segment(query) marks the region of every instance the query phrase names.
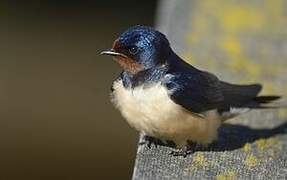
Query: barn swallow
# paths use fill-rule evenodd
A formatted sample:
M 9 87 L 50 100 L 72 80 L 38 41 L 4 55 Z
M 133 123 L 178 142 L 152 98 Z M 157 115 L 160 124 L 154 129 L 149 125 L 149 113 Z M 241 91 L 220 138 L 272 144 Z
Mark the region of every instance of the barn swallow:
M 240 114 L 254 108 L 262 108 L 266 104 L 281 97 L 277 96 L 257 96 L 262 88 L 261 84 L 241 85 L 232 84 L 220 80 L 214 75 L 208 72 L 200 70 L 187 63 L 182 59 L 171 49 L 169 41 L 164 34 L 150 27 L 138 25 L 138 26 L 131 27 L 121 34 L 113 43 L 112 49 L 101 52 L 104 55 L 110 55 L 120 65 L 123 70 L 119 77 L 113 82 L 112 89 L 112 101 L 130 125 L 145 135 L 146 139 L 153 143 L 161 141 L 173 141 L 177 149 L 174 149 L 171 154 L 185 156 L 193 152 L 194 144 L 206 146 L 217 139 L 218 129 L 224 121 Z

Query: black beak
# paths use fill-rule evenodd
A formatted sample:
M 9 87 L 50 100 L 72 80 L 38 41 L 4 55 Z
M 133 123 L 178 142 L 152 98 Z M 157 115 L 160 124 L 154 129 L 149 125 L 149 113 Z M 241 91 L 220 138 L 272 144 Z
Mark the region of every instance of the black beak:
M 121 53 L 117 52 L 113 49 L 109 49 L 111 50 L 106 50 L 101 52 L 100 54 L 103 55 L 116 56 L 120 56 L 126 58 L 127 58 L 127 56 Z

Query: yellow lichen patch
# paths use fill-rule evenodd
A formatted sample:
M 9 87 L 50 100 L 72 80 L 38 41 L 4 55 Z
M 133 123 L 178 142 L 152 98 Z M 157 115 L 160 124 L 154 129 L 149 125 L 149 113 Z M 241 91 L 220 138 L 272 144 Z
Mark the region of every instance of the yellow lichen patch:
M 232 3 L 223 11 L 222 18 L 220 18 L 223 27 L 226 31 L 233 32 L 241 32 L 245 30 L 258 30 L 265 24 L 265 20 L 263 12 L 256 8 L 247 5 L 243 5 L 233 4 Z
M 251 144 L 250 143 L 246 143 L 243 147 L 243 151 L 248 152 L 252 151 L 251 150 Z
M 198 167 L 201 167 L 209 165 L 208 164 L 208 163 L 206 159 L 203 154 L 204 153 L 198 152 L 200 153 L 197 153 L 193 159 L 193 160 L 192 164 Z
M 250 76 L 255 78 L 258 79 L 261 74 L 262 70 L 262 66 L 260 64 L 252 62 L 253 61 L 246 61 L 245 64 L 246 64 L 245 66 L 245 70 Z
M 280 76 L 282 74 L 286 73 L 286 69 L 287 65 L 283 64 L 280 66 L 275 66 L 272 64 L 267 65 L 268 68 L 265 68 L 264 75 L 267 76 L 277 78 L 276 76 Z M 276 62 L 276 60 L 273 61 Z
M 196 62 L 194 58 L 192 58 L 192 54 L 188 52 L 184 53 L 180 56 L 185 60 L 185 61 L 191 64 L 196 64 Z
M 278 94 L 277 89 L 271 81 L 267 81 L 263 83 L 263 87 L 264 87 L 261 93 L 264 94 L 277 94 L 277 92 Z
M 243 72 L 243 73 L 248 75 L 251 78 L 256 79 L 260 76 L 262 71 L 262 67 L 258 64 L 254 63 L 249 60 L 244 58 L 245 57 L 239 56 L 232 56 L 229 61 L 226 62 L 226 66 L 227 65 L 229 69 L 239 72 Z
M 238 55 L 242 54 L 242 50 L 241 45 L 239 41 L 236 37 L 229 36 L 229 37 L 224 38 L 221 42 L 221 47 L 227 52 L 231 54 Z
M 249 167 L 253 167 L 257 165 L 258 163 L 258 158 L 255 156 L 251 154 L 252 155 L 248 155 L 245 160 L 244 163 L 246 165 Z
M 197 34 L 197 36 L 193 34 L 195 33 L 189 33 L 188 35 L 187 33 L 186 41 L 190 44 L 195 44 L 199 42 L 200 40 L 199 36 Z
M 287 109 L 283 108 L 285 109 L 281 108 L 283 109 L 279 109 L 277 113 L 278 118 L 282 119 L 287 117 Z
M 241 59 L 235 58 L 232 60 L 227 61 L 226 65 L 232 70 L 236 71 L 240 71 L 242 69 L 241 66 L 242 68 L 240 60 Z
M 255 79 L 259 77 L 260 76 L 262 71 L 262 67 L 258 64 L 251 61 L 252 60 L 247 59 L 245 55 L 238 37 L 237 37 L 233 35 L 229 35 L 229 36 L 224 37 L 222 41 L 220 41 L 220 46 L 229 57 L 229 59 L 226 63 L 226 64 L 231 70 L 240 71 L 245 73 L 249 76 Z
M 282 52 L 281 47 L 273 45 L 277 42 L 285 41 L 287 36 L 287 31 L 284 30 L 287 25 L 287 17 L 285 11 L 286 0 L 262 0 L 262 2 L 252 1 L 244 1 L 208 0 L 203 0 L 191 5 L 193 10 L 190 14 L 191 23 L 189 33 L 187 33 L 186 42 L 188 46 L 193 47 L 198 45 L 206 48 L 206 55 L 197 57 L 210 58 L 210 60 L 194 59 L 188 58 L 188 62 L 210 70 L 218 71 L 222 71 L 222 67 L 226 65 L 226 71 L 230 73 L 238 74 L 240 75 L 234 78 L 245 83 L 248 76 L 248 82 L 263 82 L 264 86 L 262 94 L 282 94 L 287 92 L 287 83 L 275 84 L 274 79 L 280 79 L 281 74 L 286 74 L 286 69 L 287 65 L 283 55 L 278 55 L 274 48 L 279 49 L 278 52 Z M 280 111 L 282 118 L 284 114 Z
M 233 171 L 229 171 L 226 173 L 220 174 L 216 176 L 216 180 L 235 180 L 236 178 L 236 173 Z
M 265 9 L 268 9 L 268 17 L 273 20 L 273 24 L 276 26 L 282 24 L 286 24 L 286 17 L 282 16 L 283 15 L 284 15 L 286 11 L 284 3 L 286 3 L 286 1 L 284 0 L 275 0 L 269 1 L 271 0 L 265 0 L 264 6 L 265 4 Z M 278 29 L 279 28 L 274 28 L 274 29 Z M 283 32 L 282 30 L 281 32 Z
M 270 138 L 266 139 L 260 139 L 256 141 L 255 142 L 257 148 L 259 152 L 259 156 L 261 160 L 265 159 L 265 161 L 268 156 L 269 160 L 271 160 L 277 155 L 279 151 L 281 151 L 283 147 L 282 143 L 277 139 L 275 138 Z
M 227 67 L 228 71 L 239 73 L 245 75 L 238 77 L 246 80 L 247 77 L 254 81 L 273 79 L 279 74 L 286 72 L 286 65 L 281 60 L 281 56 L 275 56 L 272 50 L 274 46 L 274 40 L 287 38 L 287 31 L 282 30 L 287 26 L 287 20 L 284 7 L 286 2 L 283 0 L 264 0 L 260 3 L 253 1 L 243 1 L 243 2 L 220 0 L 205 0 L 196 2 L 196 8 L 193 7 L 193 11 L 190 18 L 192 23 L 190 31 L 187 35 L 186 42 L 190 47 L 197 46 L 199 42 L 207 45 L 209 51 L 207 54 L 211 52 L 222 51 L 221 55 L 212 59 L 214 60 L 219 57 L 225 59 L 214 63 L 218 66 L 214 68 L 221 71 L 223 66 Z M 277 91 L 269 85 L 265 91 L 271 93 Z M 201 66 L 207 65 L 206 60 L 202 61 L 199 59 L 197 63 L 204 62 Z M 275 64 L 265 63 L 268 62 L 281 62 Z M 252 44 L 248 42 L 254 42 L 254 48 L 250 45 Z M 281 93 L 282 89 L 277 90 Z
M 256 147 L 257 145 L 258 150 L 262 151 L 267 150 L 270 148 L 272 148 L 276 145 L 278 144 L 278 140 L 274 138 L 269 138 L 267 139 L 260 139 L 256 141 L 255 140 Z
M 208 67 L 213 68 L 217 66 L 216 61 L 214 59 L 210 58 L 209 58 L 206 63 Z
M 204 156 L 205 155 L 201 152 L 198 152 L 193 158 L 193 159 L 192 163 L 190 167 L 186 168 L 186 170 L 195 170 L 199 168 L 202 168 L 208 166 L 209 163 L 208 162 Z

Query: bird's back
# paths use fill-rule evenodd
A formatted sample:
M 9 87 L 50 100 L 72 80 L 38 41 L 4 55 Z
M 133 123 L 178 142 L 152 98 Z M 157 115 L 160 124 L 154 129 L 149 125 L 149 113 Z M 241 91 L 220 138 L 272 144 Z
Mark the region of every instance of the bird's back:
M 215 75 L 208 72 L 202 71 L 185 62 L 180 58 L 176 54 L 170 61 L 170 71 L 174 76 L 171 83 L 173 86 L 177 86 L 177 90 L 173 90 L 173 94 L 171 94 L 171 98 L 177 103 L 189 110 L 198 113 L 202 113 L 211 109 L 217 109 L 220 114 L 222 115 L 224 120 L 235 116 L 250 109 L 256 108 L 260 108 L 265 107 L 264 104 L 269 103 L 275 100 L 280 98 L 280 96 L 258 96 L 262 88 L 263 87 L 259 84 L 241 85 L 233 84 L 222 81 L 219 80 Z

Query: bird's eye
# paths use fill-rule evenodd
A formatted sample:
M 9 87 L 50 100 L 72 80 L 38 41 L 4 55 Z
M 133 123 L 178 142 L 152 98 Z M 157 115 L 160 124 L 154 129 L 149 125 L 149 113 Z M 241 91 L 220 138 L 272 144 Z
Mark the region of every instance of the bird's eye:
M 134 47 L 129 48 L 129 53 L 133 55 L 134 55 L 138 52 L 138 48 L 134 46 Z

